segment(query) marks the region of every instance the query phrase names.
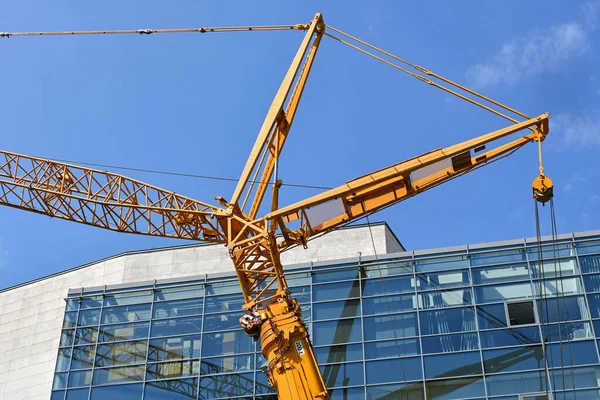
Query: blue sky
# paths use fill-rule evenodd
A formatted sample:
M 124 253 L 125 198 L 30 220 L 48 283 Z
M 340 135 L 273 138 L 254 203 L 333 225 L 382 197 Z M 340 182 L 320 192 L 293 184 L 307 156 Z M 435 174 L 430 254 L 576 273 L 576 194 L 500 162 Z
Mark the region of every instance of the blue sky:
M 600 146 L 600 84 L 600 1 L 523 1 L 323 2 L 118 1 L 88 2 L 26 0 L 4 4 L 0 16 L 0 31 L 124 29 L 306 23 L 320 10 L 326 22 L 451 79 L 466 84 L 531 116 L 550 111 L 551 132 L 544 146 L 545 171 L 555 181 L 557 224 L 561 233 L 599 229 L 600 173 L 597 162 Z M 36 156 L 196 174 L 238 178 L 273 96 L 301 40 L 303 33 L 286 31 L 200 35 L 196 34 L 13 38 L 0 40 L 0 125 L 2 149 Z M 353 178 L 439 147 L 450 145 L 505 126 L 504 121 L 326 38 L 322 44 L 280 166 L 280 177 L 289 183 L 335 186 Z M 530 184 L 537 173 L 537 153 L 532 144 L 511 157 L 388 209 L 371 220 L 386 220 L 409 250 L 534 236 L 535 230 Z M 113 233 L 4 207 L 0 209 L 0 289 L 128 250 L 176 245 L 181 241 Z M 125 175 L 213 204 L 215 194 L 230 198 L 234 183 L 130 172 Z M 282 194 L 282 205 L 316 194 L 316 190 L 287 187 Z M 545 233 L 550 232 L 546 211 L 543 218 Z

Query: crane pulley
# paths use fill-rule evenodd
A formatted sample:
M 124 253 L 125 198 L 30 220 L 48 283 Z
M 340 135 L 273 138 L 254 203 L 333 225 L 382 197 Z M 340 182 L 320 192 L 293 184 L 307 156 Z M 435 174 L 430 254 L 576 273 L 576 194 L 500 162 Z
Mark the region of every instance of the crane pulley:
M 0 204 L 85 224 L 121 232 L 221 243 L 228 247 L 244 297 L 246 313 L 240 321 L 249 336 L 260 338 L 263 354 L 268 361 L 268 379 L 281 399 L 327 399 L 328 393 L 315 357 L 299 304 L 288 288 L 279 254 L 298 245 L 306 246 L 309 240 L 381 210 L 509 155 L 528 143 L 537 142 L 540 153 L 540 175 L 533 183 L 534 198 L 544 203 L 552 197 L 552 183 L 541 167 L 541 143 L 549 132 L 548 114 L 530 117 L 415 64 L 411 63 L 325 24 L 322 15 L 317 13 L 309 24 L 153 30 L 84 31 L 0 33 L 1 37 L 57 35 L 114 34 L 195 33 L 286 30 L 305 31 L 303 40 L 274 98 L 231 199 L 217 197 L 218 207 L 116 174 L 0 150 Z M 282 184 L 277 175 L 277 164 L 297 112 L 301 98 L 323 36 L 327 36 L 379 60 L 428 84 L 502 117 L 512 123 L 507 127 L 449 147 L 438 149 L 349 181 L 342 185 L 285 207 L 279 208 L 279 190 Z M 258 214 L 269 186 L 272 190 L 271 210 L 260 218 Z M 328 33 L 326 28 L 347 38 L 343 39 Z M 407 64 L 407 69 L 393 62 Z M 526 134 L 512 138 L 523 130 Z

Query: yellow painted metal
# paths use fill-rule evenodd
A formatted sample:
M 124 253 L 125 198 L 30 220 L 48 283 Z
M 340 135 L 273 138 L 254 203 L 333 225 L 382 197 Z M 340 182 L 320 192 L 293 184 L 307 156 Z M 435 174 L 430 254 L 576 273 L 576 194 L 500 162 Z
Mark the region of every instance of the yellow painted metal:
M 120 175 L 0 150 L 0 204 L 120 232 L 222 243 L 228 247 L 243 294 L 248 318 L 259 330 L 252 333 L 260 336 L 263 355 L 268 361 L 268 380 L 276 389 L 279 398 L 287 400 L 328 399 L 326 387 L 315 357 L 298 302 L 290 295 L 279 253 L 298 245 L 306 246 L 308 240 L 409 198 L 508 155 L 528 143 L 537 141 L 540 153 L 540 175 L 533 183 L 534 197 L 543 202 L 552 196 L 552 183 L 541 167 L 541 143 L 549 132 L 548 113 L 532 118 L 431 72 L 358 40 L 362 44 L 408 64 L 421 71 L 526 119 L 520 122 L 456 93 L 451 93 L 513 122 L 510 126 L 452 146 L 433 151 L 352 180 L 341 186 L 283 208 L 278 207 L 281 180 L 274 181 L 270 213 L 257 219 L 263 199 L 276 169 L 279 157 L 288 135 L 325 29 L 322 15 L 318 13 L 308 25 L 292 25 L 288 29 L 305 30 L 306 34 L 268 112 L 230 202 L 218 196 L 219 208 Z M 523 130 L 529 132 L 503 144 L 497 142 Z M 132 31 L 94 31 L 80 34 L 119 33 L 153 33 Z M 253 30 L 248 27 L 232 27 L 214 31 Z M 430 80 L 408 72 L 429 85 Z M 263 30 L 281 29 L 277 27 L 254 27 Z M 374 57 L 406 72 L 406 70 L 375 56 Z M 43 34 L 68 34 L 64 32 L 43 32 Z

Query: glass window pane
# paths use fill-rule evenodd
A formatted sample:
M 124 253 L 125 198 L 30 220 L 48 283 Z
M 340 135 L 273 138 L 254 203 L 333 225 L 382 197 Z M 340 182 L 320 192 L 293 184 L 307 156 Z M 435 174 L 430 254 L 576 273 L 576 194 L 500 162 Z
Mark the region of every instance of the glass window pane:
M 53 390 L 66 388 L 67 384 L 67 372 L 62 372 L 64 373 L 56 373 L 54 376 L 53 386 L 52 388 Z
M 585 241 L 587 242 L 582 242 L 576 243 L 577 251 L 579 255 L 585 254 L 596 253 L 600 253 L 600 241 Z
M 65 394 L 65 390 L 61 390 L 59 391 L 54 391 L 52 392 L 50 400 L 64 400 Z
M 575 382 L 575 388 L 597 387 L 600 380 L 600 366 L 592 366 L 590 367 L 586 367 L 557 369 L 551 371 L 551 382 L 554 389 L 559 390 L 568 389 L 573 389 L 573 379 Z M 562 378 L 563 373 L 565 377 L 564 383 Z M 593 397 L 591 398 L 595 399 L 598 397 Z
M 439 270 L 448 271 L 446 270 L 465 268 L 467 267 L 467 257 L 465 255 L 461 255 L 457 256 L 442 257 L 434 259 L 416 260 L 416 268 L 417 272 L 426 272 Z
M 62 328 L 74 328 L 76 325 L 77 315 L 77 311 L 73 311 L 75 312 L 66 312 L 64 316 L 63 324 Z
M 584 284 L 587 293 L 594 292 L 600 292 L 600 274 L 592 274 L 590 275 L 585 275 L 583 276 Z
M 201 399 L 213 399 L 223 397 L 229 397 L 233 395 L 237 398 L 241 398 L 244 396 L 252 396 L 254 389 L 254 379 L 253 374 L 233 374 L 209 376 L 202 377 L 200 381 L 200 391 L 199 395 Z M 234 388 L 233 394 L 232 392 L 232 388 Z
M 69 375 L 69 379 L 68 381 L 69 387 L 75 387 L 90 386 L 92 379 L 92 370 L 86 370 L 82 371 L 71 371 Z
M 331 365 L 320 366 L 326 386 L 329 388 L 334 387 L 349 386 L 360 385 L 364 384 L 364 374 L 362 361 L 358 363 L 330 364 Z
M 334 363 L 352 361 L 362 360 L 363 353 L 361 344 L 351 344 L 347 345 L 339 345 L 327 347 L 318 347 L 314 348 L 315 355 L 319 364 Z
M 76 346 L 77 345 L 92 344 L 96 342 L 98 338 L 98 328 L 94 327 L 86 327 L 77 329 L 74 342 Z
M 74 347 L 73 352 L 71 364 L 71 369 L 77 369 L 92 368 L 93 364 L 94 356 L 95 351 L 94 346 L 83 346 L 81 347 Z
M 419 316 L 421 325 L 421 335 L 437 334 L 441 334 L 466 331 L 475 331 L 475 326 L 474 311 L 472 307 L 468 307 L 464 308 L 455 308 L 421 312 Z
M 538 371 L 534 371 L 509 374 L 491 375 L 486 377 L 488 389 L 488 395 L 493 396 L 511 394 L 533 393 L 538 392 L 545 392 L 546 382 L 545 372 L 542 370 Z
M 115 343 L 111 343 L 99 345 L 97 346 L 95 362 L 97 367 L 101 367 L 126 364 L 132 364 L 145 362 L 147 349 L 147 342 L 117 342 Z
M 576 342 L 557 344 L 553 344 L 546 346 L 548 364 L 552 367 L 561 367 L 561 359 L 563 365 L 581 365 L 598 363 L 598 354 L 595 346 L 594 341 L 576 341 Z
M 496 285 L 479 287 L 475 287 L 475 295 L 478 303 L 487 303 L 494 302 L 517 299 L 530 298 L 533 296 L 531 288 L 530 282 L 524 282 L 518 283 Z
M 163 288 L 155 290 L 155 301 L 187 299 L 202 297 L 204 296 L 204 285 L 196 285 L 192 286 L 188 286 L 169 288 Z
M 593 322 L 595 334 L 596 334 L 596 337 L 600 337 L 600 320 L 594 320 Z
M 530 327 L 526 327 L 489 331 L 484 331 L 480 332 L 481 345 L 483 348 L 511 346 L 525 344 L 541 343 L 539 327 L 535 326 Z
M 91 394 L 91 400 L 104 400 L 108 399 L 113 400 L 137 400 L 141 399 L 142 393 L 142 384 L 131 384 L 127 385 L 109 386 L 93 388 Z
M 186 360 L 182 361 L 172 361 L 160 363 L 156 363 L 148 364 L 146 376 L 148 380 L 152 380 L 170 378 L 177 378 L 198 375 L 200 371 L 200 361 L 196 360 Z
M 313 341 L 314 345 L 324 345 L 351 342 L 356 342 L 361 340 L 361 336 L 360 327 L 361 329 L 360 319 L 344 319 L 346 320 L 328 321 L 314 323 Z
M 389 276 L 394 275 L 401 275 L 408 274 L 412 275 L 414 272 L 414 265 L 412 261 L 401 261 L 397 262 L 377 263 L 370 265 L 363 265 L 364 273 L 365 277 L 370 278 L 377 278 Z
M 211 313 L 233 311 L 241 311 L 242 307 L 245 303 L 242 294 L 233 294 L 235 295 L 213 296 L 205 298 L 205 313 Z
M 427 378 L 437 378 L 458 376 L 482 374 L 481 361 L 479 352 L 460 352 L 462 353 L 447 354 L 428 356 L 424 357 L 425 374 Z
M 61 347 L 67 346 L 71 346 L 73 344 L 74 338 L 74 334 L 75 330 L 71 329 L 67 330 L 63 330 L 61 333 L 61 337 L 59 345 Z
M 63 349 L 59 349 L 55 371 L 57 372 L 62 371 L 66 371 L 69 369 L 69 365 L 71 360 L 71 348 L 61 348 Z
M 400 358 L 372 361 L 367 361 L 365 364 L 367 379 L 367 384 L 395 382 L 401 382 L 422 379 L 422 374 L 421 361 L 420 357 L 413 357 L 411 358 Z
M 431 381 L 426 382 L 427 396 L 428 400 L 450 400 L 462 398 L 473 398 L 477 396 L 485 396 L 485 391 L 483 379 L 480 375 L 475 377 L 471 377 L 456 379 L 450 379 Z
M 419 294 L 419 307 L 422 309 L 426 309 L 441 308 L 472 304 L 471 288 L 467 288 L 465 289 L 444 290 L 427 292 Z
M 329 390 L 330 400 L 365 400 L 364 387 L 356 387 L 354 388 L 345 388 L 333 389 Z M 262 400 L 257 397 L 256 400 Z M 267 398 L 263 400 L 268 400 Z
M 345 318 L 358 316 L 360 313 L 360 299 L 350 299 L 348 300 L 320 303 L 314 304 L 313 313 L 313 318 L 316 320 L 325 320 Z
M 200 335 L 192 335 L 194 336 L 173 337 L 150 340 L 148 359 L 150 361 L 159 361 L 175 359 L 179 359 L 200 358 L 200 351 L 201 339 Z
M 100 327 L 100 335 L 99 342 L 118 341 L 136 339 L 143 339 L 148 337 L 149 323 L 147 322 L 140 323 L 122 324 L 117 325 L 103 326 Z
M 566 296 L 568 297 L 548 298 L 537 302 L 538 309 L 541 314 L 540 321 L 546 322 L 570 321 L 588 319 L 589 317 L 585 303 L 585 298 L 582 296 Z
M 403 276 L 399 276 L 389 277 L 381 279 L 377 278 L 362 280 L 363 290 L 362 296 L 379 296 L 384 294 L 389 295 L 401 293 L 414 293 L 415 289 L 414 284 L 414 277 L 411 275 L 407 275 Z
M 506 318 L 506 312 L 504 303 L 500 304 L 482 305 L 477 307 L 477 312 L 479 327 L 479 329 L 492 329 L 506 327 L 508 326 Z
M 202 375 L 207 375 L 232 372 L 241 372 L 254 370 L 255 358 L 255 354 L 245 354 L 247 355 L 211 358 L 203 358 L 202 361 L 200 373 Z
M 154 303 L 153 318 L 163 318 L 187 316 L 201 314 L 203 311 L 203 299 L 191 299 L 189 300 L 169 301 Z
M 99 296 L 95 296 L 85 297 L 81 298 L 81 304 L 80 308 L 82 309 L 93 308 L 100 308 L 102 305 L 102 296 L 98 295 Z
M 543 278 L 550 278 L 573 275 L 579 273 L 579 269 L 577 265 L 576 260 L 574 259 L 552 260 L 545 260 L 542 265 Z M 539 270 L 538 263 L 537 261 L 531 261 L 530 263 L 532 266 L 532 277 L 538 280 L 541 273 Z
M 595 273 L 600 272 L 600 256 L 588 256 L 586 257 L 580 257 L 579 260 L 581 265 L 581 269 L 583 273 Z M 600 252 L 600 246 L 598 246 L 598 252 Z
M 423 400 L 424 398 L 423 384 L 420 382 L 414 382 L 406 384 L 396 384 L 390 385 L 368 386 L 367 389 L 367 400 L 386 400 L 390 399 L 399 400 Z
M 563 257 L 574 256 L 574 249 L 572 243 L 564 243 L 566 244 L 547 245 L 541 247 L 541 253 L 542 259 L 549 259 Z M 530 260 L 537 260 L 540 253 L 540 248 L 537 246 L 533 247 L 529 247 L 527 250 L 528 255 Z
M 511 265 L 505 265 L 492 267 L 476 268 L 472 270 L 474 284 L 478 285 L 481 284 L 494 284 L 506 282 L 529 280 L 529 272 L 527 264 L 513 264 Z
M 240 327 L 239 319 L 242 314 L 239 310 L 238 312 L 222 314 L 216 314 L 206 315 L 204 318 L 204 331 L 210 332 L 211 331 L 228 330 L 232 330 Z
M 143 303 L 147 303 L 151 302 L 153 297 L 151 291 L 142 291 L 138 292 L 122 293 L 110 295 L 105 295 L 104 302 L 104 307 L 109 306 L 130 305 Z
M 236 331 L 215 333 L 206 333 L 203 335 L 202 350 L 202 355 L 203 357 L 245 353 L 254 351 L 254 341 L 250 338 L 241 329 Z
M 416 339 L 405 339 L 371 342 L 364 343 L 365 349 L 365 355 L 366 359 L 397 357 L 399 352 L 401 358 L 402 357 L 416 355 L 420 355 L 419 346 L 419 341 Z
M 511 249 L 502 251 L 479 253 L 475 254 L 471 254 L 471 265 L 476 266 L 494 264 L 498 264 L 525 261 L 525 252 L 521 249 Z M 475 277 L 473 277 L 473 278 L 475 282 Z
M 138 305 L 131 305 L 119 307 L 114 307 L 104 308 L 102 314 L 102 323 L 105 324 L 132 322 L 150 319 L 150 304 L 140 304 Z
M 132 366 L 111 368 L 95 369 L 93 379 L 93 384 L 98 385 L 116 383 L 122 383 L 143 380 L 144 370 L 145 369 L 143 365 L 139 365 L 137 366 Z
M 92 309 L 88 310 L 80 310 L 78 318 L 78 325 L 81 326 L 98 325 L 100 317 L 100 309 Z
M 309 286 L 303 286 L 301 287 L 297 287 L 291 288 L 291 292 L 293 297 L 297 299 L 299 303 L 307 303 L 311 301 L 311 287 Z
M 405 314 L 385 315 L 373 317 L 368 317 L 364 318 L 364 336 L 365 340 L 374 340 L 406 337 L 418 335 L 418 327 L 416 313 L 407 313 Z
M 545 340 L 551 342 L 571 340 L 584 339 L 593 337 L 591 326 L 588 322 L 579 321 L 579 322 L 562 323 L 547 325 L 543 325 Z
M 517 371 L 539 369 L 544 368 L 544 362 L 542 346 L 528 346 L 523 347 L 493 350 L 488 350 L 483 352 L 484 366 L 486 373 L 508 372 Z
M 152 337 L 164 336 L 181 335 L 193 333 L 200 333 L 202 328 L 202 319 L 201 315 L 196 317 L 191 317 L 152 321 L 151 334 Z
M 399 295 L 394 295 L 378 297 L 370 297 L 362 299 L 363 307 L 363 314 L 368 315 L 385 314 L 399 312 L 416 310 L 417 307 L 416 296 L 411 294 L 403 294 Z
M 358 265 L 354 264 L 352 265 L 348 265 L 341 269 L 325 271 L 313 271 L 313 283 L 319 283 L 330 282 L 346 280 L 355 280 L 359 278 L 359 272 Z
M 183 400 L 196 399 L 197 395 L 198 382 L 198 378 L 190 378 L 186 379 L 170 380 L 154 382 L 148 382 L 145 387 L 144 396 L 144 400 Z
M 358 280 L 352 281 L 329 284 L 317 285 L 313 286 L 313 300 L 318 301 L 353 298 L 353 297 L 360 297 L 360 285 Z
M 266 377 L 265 373 L 260 371 L 256 371 L 256 394 L 264 394 L 271 393 L 274 395 L 270 396 L 270 395 L 262 397 L 256 397 L 256 399 L 271 400 L 276 400 L 277 398 L 274 390 L 269 384 Z
M 423 353 L 426 354 L 452 352 L 470 350 L 475 350 L 479 348 L 477 334 L 475 333 L 467 333 L 465 334 L 460 334 L 437 336 L 422 337 L 422 341 Z
M 470 282 L 468 270 L 464 269 L 465 270 L 459 270 L 446 272 L 424 273 L 416 274 L 417 280 L 417 285 L 420 290 L 432 290 L 444 288 L 451 288 L 455 287 L 468 286 Z
M 543 280 L 542 295 L 544 297 L 556 296 L 558 292 L 558 294 L 568 295 L 571 294 L 582 294 L 584 293 L 580 278 L 578 277 L 571 277 L 573 278 L 553 279 Z M 534 291 L 537 295 L 540 289 L 538 281 L 534 286 Z
M 206 295 L 211 295 L 236 294 L 240 292 L 240 286 L 239 281 L 236 280 L 232 281 L 225 281 L 211 282 L 206 285 Z
M 68 390 L 66 398 L 66 400 L 88 400 L 89 393 L 90 389 L 88 388 L 84 388 L 86 389 L 78 389 Z
M 600 294 L 591 294 L 593 295 L 588 295 L 588 300 L 592 318 L 600 318 Z

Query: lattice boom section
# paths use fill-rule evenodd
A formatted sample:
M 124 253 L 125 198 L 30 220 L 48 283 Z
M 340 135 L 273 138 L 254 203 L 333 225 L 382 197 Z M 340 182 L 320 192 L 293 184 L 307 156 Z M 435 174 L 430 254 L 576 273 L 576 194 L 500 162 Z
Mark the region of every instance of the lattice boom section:
M 224 242 L 224 236 L 218 229 L 217 221 L 214 214 L 219 208 L 116 174 L 0 151 L 0 204 L 16 207 L 72 221 L 121 232 L 215 242 Z

